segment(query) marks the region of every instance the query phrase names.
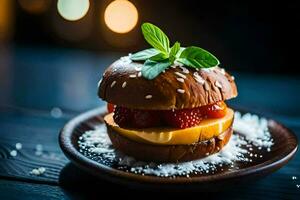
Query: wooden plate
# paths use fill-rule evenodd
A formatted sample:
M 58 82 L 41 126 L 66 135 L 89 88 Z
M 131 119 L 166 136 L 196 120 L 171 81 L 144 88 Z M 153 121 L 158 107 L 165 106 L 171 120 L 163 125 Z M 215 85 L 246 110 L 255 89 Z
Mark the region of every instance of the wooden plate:
M 218 171 L 213 174 L 202 174 L 192 175 L 189 177 L 166 178 L 148 175 L 144 176 L 120 170 L 111 165 L 95 161 L 85 156 L 78 151 L 78 139 L 85 131 L 93 129 L 103 123 L 103 116 L 106 112 L 106 108 L 97 108 L 82 114 L 69 121 L 62 130 L 59 137 L 59 142 L 62 149 L 66 156 L 75 164 L 91 174 L 110 181 L 117 183 L 129 185 L 136 187 L 151 188 L 169 188 L 173 189 L 179 187 L 185 189 L 217 189 L 224 188 L 224 187 L 240 181 L 248 181 L 268 174 L 284 166 L 293 156 L 296 153 L 298 144 L 296 136 L 288 129 L 279 123 L 269 118 L 269 127 L 274 143 L 270 152 L 260 150 L 258 153 L 262 154 L 263 158 L 257 159 L 253 158 L 253 162 L 237 163 L 239 169 Z

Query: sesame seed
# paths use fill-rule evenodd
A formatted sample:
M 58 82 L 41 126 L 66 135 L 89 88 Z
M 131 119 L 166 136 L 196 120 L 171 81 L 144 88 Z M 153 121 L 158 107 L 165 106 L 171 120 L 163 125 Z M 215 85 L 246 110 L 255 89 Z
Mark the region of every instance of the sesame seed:
M 134 74 L 129 75 L 130 78 L 136 78 L 136 75 Z
M 177 68 L 178 65 L 180 67 L 184 66 L 182 63 L 175 61 L 174 64 Z
M 138 77 L 141 77 L 142 76 L 142 72 L 138 72 Z
M 182 94 L 185 93 L 185 90 L 181 89 L 177 89 L 177 93 L 178 92 Z
M 208 156 L 209 154 L 209 152 L 208 152 L 204 155 Z
M 176 75 L 180 77 L 185 79 L 187 77 L 179 72 L 175 72 Z
M 232 78 L 230 79 L 235 80 L 235 77 L 233 76 L 230 77 Z
M 175 69 L 177 66 L 175 65 L 171 65 L 171 67 Z
M 114 81 L 112 82 L 110 87 L 112 88 L 116 83 L 116 81 Z
M 145 98 L 147 99 L 151 99 L 152 97 L 152 95 L 146 95 Z
M 193 75 L 195 80 L 199 83 L 203 85 L 205 82 L 205 80 L 197 73 L 199 72 L 194 72 Z
M 177 81 L 184 83 L 184 79 L 182 78 L 177 78 L 176 77 Z
M 210 89 L 208 83 L 205 83 L 204 85 L 204 89 L 208 91 Z
M 125 88 L 127 84 L 126 80 L 122 85 L 122 88 Z
M 179 66 L 182 70 L 183 73 L 188 74 L 189 72 L 190 71 L 186 68 L 182 66 Z
M 165 73 L 167 71 L 164 70 L 161 72 Z
M 218 88 L 222 88 L 222 86 L 220 82 L 216 81 L 215 84 Z

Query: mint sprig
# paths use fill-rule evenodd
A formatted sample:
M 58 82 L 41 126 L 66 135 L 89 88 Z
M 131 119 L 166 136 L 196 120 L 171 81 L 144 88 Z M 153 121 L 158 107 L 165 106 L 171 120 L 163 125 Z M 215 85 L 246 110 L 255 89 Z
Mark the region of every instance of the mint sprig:
M 131 55 L 129 59 L 136 61 L 145 61 L 142 70 L 142 76 L 149 80 L 153 79 L 170 66 L 176 61 L 183 64 L 188 67 L 197 68 L 207 68 L 214 67 L 220 64 L 219 60 L 213 55 L 207 51 L 199 47 L 192 46 L 187 48 L 181 47 L 179 42 L 175 42 L 175 43 L 171 48 L 170 45 L 169 39 L 167 36 L 161 29 L 154 25 L 149 23 L 144 23 L 141 27 L 145 40 L 154 48 L 147 49 L 136 53 Z

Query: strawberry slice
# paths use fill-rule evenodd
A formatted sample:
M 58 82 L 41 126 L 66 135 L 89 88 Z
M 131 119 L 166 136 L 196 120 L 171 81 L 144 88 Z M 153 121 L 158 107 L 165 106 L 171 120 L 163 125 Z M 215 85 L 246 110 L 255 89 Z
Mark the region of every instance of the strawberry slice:
M 107 104 L 107 109 L 108 113 L 110 113 L 114 112 L 115 106 L 114 104 L 108 103 Z
M 114 113 L 113 118 L 116 123 L 121 127 L 126 127 L 130 126 L 132 119 L 132 113 L 131 109 L 126 108 L 124 107 L 116 106 L 114 110 Z
M 206 113 L 207 117 L 210 118 L 221 118 L 225 116 L 226 114 L 227 106 L 224 101 L 219 101 L 219 102 L 205 106 L 201 107 L 203 113 Z
M 157 111 L 141 110 L 133 110 L 133 117 L 132 126 L 138 128 L 142 128 L 155 127 L 159 125 L 160 123 L 160 118 Z
M 166 123 L 173 127 L 180 128 L 182 129 L 192 127 L 197 125 L 200 123 L 204 116 L 200 108 L 195 108 L 191 109 L 184 109 L 176 110 L 164 111 L 164 119 Z

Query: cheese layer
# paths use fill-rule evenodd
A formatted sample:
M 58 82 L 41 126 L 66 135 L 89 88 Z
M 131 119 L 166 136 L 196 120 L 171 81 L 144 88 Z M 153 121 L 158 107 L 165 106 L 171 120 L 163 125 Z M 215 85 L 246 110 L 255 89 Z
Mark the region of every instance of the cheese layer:
M 192 144 L 201 141 L 207 140 L 217 136 L 229 128 L 232 124 L 234 115 L 234 111 L 228 107 L 226 113 L 225 117 L 214 119 L 205 119 L 197 126 L 192 127 L 184 129 L 180 129 L 168 127 L 159 127 L 142 129 L 126 128 L 121 128 L 114 122 L 113 117 L 113 113 L 107 114 L 104 118 L 106 124 L 116 132 L 120 134 L 125 137 L 138 142 L 154 144 L 161 145 L 169 145 Z

